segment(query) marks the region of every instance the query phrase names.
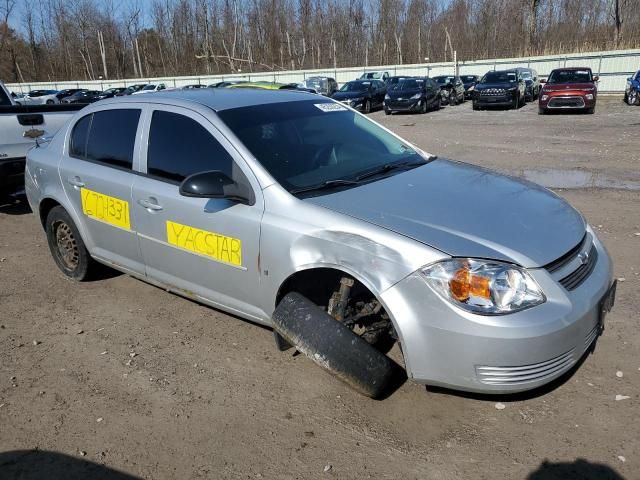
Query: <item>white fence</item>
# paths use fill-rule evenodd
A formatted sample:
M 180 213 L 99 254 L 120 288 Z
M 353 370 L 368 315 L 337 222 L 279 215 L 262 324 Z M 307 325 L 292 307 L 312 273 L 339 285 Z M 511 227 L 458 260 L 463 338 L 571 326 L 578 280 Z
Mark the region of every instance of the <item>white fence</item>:
M 37 89 L 87 88 L 93 90 L 102 90 L 112 87 L 124 87 L 138 83 L 165 83 L 168 88 L 179 87 L 191 84 L 210 84 L 225 80 L 238 79 L 250 81 L 272 81 L 286 83 L 299 82 L 310 76 L 320 75 L 333 77 L 340 83 L 355 79 L 365 71 L 383 70 L 395 75 L 432 76 L 455 73 L 455 66 L 454 62 L 360 67 L 252 73 L 243 73 L 224 75 L 126 79 L 112 80 L 48 82 L 13 84 L 6 84 L 9 89 L 17 93 Z M 627 78 L 640 68 L 640 49 L 558 55 L 469 61 L 457 63 L 459 75 L 471 74 L 482 75 L 488 71 L 521 67 L 534 68 L 540 76 L 545 77 L 555 68 L 578 66 L 591 68 L 594 73 L 600 77 L 599 88 L 600 93 L 619 93 L 624 91 Z

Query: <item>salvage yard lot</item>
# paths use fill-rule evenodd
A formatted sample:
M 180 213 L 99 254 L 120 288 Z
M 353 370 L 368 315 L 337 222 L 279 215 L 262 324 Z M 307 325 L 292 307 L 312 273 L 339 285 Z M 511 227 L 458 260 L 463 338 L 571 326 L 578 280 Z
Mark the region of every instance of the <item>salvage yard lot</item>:
M 535 103 L 516 111 L 472 111 L 470 102 L 423 115 L 386 115 L 378 111 L 371 116 L 430 153 L 481 165 L 549 185 L 585 214 L 611 253 L 619 280 L 617 300 L 593 355 L 588 355 L 579 369 L 544 390 L 516 396 L 490 397 L 433 389 L 408 382 L 386 400 L 376 401 L 360 396 L 301 356 L 276 351 L 271 331 L 203 306 L 120 274 L 78 285 L 64 278 L 52 261 L 42 229 L 23 203 L 0 206 L 0 478 L 19 478 L 19 472 L 30 472 L 23 478 L 259 478 L 292 479 L 321 478 L 493 479 L 640 478 L 640 442 L 637 423 L 640 416 L 640 293 L 640 154 L 639 143 L 640 109 L 624 105 L 619 98 L 601 98 L 595 115 L 538 115 Z M 115 477 L 109 468 L 125 473 Z

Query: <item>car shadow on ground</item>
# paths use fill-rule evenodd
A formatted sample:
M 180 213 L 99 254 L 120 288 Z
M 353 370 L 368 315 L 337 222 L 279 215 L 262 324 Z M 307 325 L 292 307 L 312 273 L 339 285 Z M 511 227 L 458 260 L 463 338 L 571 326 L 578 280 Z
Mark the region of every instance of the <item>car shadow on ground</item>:
M 55 452 L 35 450 L 17 450 L 0 453 L 0 477 L 9 479 L 34 480 L 139 480 L 140 478 L 90 461 Z
M 451 395 L 475 400 L 499 402 L 506 402 L 504 403 L 523 401 L 540 397 L 553 391 L 571 379 L 590 355 L 597 348 L 598 337 L 571 369 L 566 372 L 559 377 L 544 385 L 534 389 L 523 392 L 503 394 L 479 393 L 459 391 L 441 387 L 427 385 L 425 388 L 430 393 Z
M 566 480 L 570 479 L 591 480 L 624 480 L 624 477 L 618 473 L 612 468 L 605 464 L 593 463 L 580 458 L 572 462 L 554 462 L 544 461 L 536 470 L 529 474 L 526 480 Z
M 0 195 L 0 213 L 11 215 L 22 215 L 32 213 L 32 211 L 27 201 L 26 196 L 22 193 L 16 193 L 18 194 L 5 195 Z

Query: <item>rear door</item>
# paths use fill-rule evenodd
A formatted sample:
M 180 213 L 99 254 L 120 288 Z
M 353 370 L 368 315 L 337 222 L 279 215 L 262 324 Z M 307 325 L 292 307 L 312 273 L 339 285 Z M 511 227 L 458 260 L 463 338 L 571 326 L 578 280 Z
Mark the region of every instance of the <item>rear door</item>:
M 59 168 L 62 183 L 66 194 L 81 223 L 83 238 L 93 256 L 131 272 L 144 274 L 144 267 L 135 231 L 135 221 L 132 214 L 131 201 L 131 192 L 134 175 L 132 171 L 142 107 L 126 106 L 113 106 L 87 115 L 79 119 L 72 128 Z
M 186 108 L 158 105 L 151 114 L 144 142 L 147 146 L 141 171 L 134 181 L 133 192 L 135 217 L 140 220 L 138 234 L 148 276 L 189 296 L 196 296 L 233 311 L 243 312 L 264 321 L 264 316 L 251 304 L 260 286 L 259 255 L 260 224 L 263 212 L 263 202 L 260 188 L 252 173 L 234 148 L 206 117 Z M 250 185 L 256 197 L 255 205 L 247 205 L 224 199 L 191 198 L 179 195 L 179 185 L 188 175 L 217 169 L 235 180 Z

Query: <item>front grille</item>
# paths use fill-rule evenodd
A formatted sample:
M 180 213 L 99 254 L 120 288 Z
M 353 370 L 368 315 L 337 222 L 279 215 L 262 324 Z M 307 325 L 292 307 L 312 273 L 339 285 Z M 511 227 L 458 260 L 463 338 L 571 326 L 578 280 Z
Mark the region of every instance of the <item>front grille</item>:
M 544 267 L 550 274 L 560 269 L 571 262 L 579 253 L 583 249 L 584 245 L 587 240 L 587 234 L 585 234 L 580 242 L 568 252 L 556 260 L 548 264 Z
M 585 106 L 584 99 L 579 96 L 574 96 L 572 97 L 554 97 L 549 100 L 548 107 L 551 108 L 582 108 Z
M 495 88 L 491 88 L 489 89 L 481 90 L 480 93 L 481 96 L 501 96 L 505 95 L 506 91 L 505 89 Z
M 571 273 L 560 280 L 559 283 L 569 291 L 573 290 L 583 283 L 593 271 L 597 262 L 598 254 L 594 244 L 590 250 L 587 257 L 579 267 Z
M 476 374 L 480 382 L 489 385 L 515 385 L 541 381 L 553 376 L 569 368 L 575 362 L 573 353 L 575 348 L 565 353 L 547 361 L 529 365 L 521 366 L 502 367 L 484 366 L 476 366 Z

